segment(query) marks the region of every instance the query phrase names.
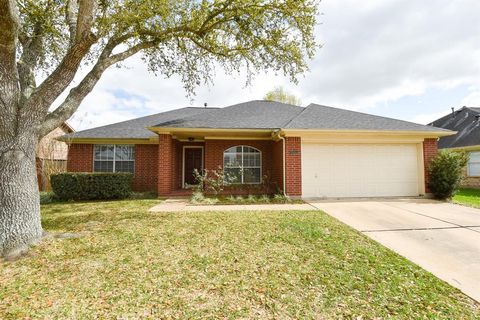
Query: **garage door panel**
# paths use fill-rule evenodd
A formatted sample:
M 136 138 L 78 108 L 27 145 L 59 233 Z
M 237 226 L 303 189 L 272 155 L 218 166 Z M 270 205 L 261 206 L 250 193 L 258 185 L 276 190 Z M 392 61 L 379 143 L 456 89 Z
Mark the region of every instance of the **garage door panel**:
M 302 187 L 304 197 L 364 197 L 387 196 L 413 196 L 418 195 L 418 177 L 417 148 L 415 144 L 376 145 L 370 144 L 355 145 L 341 144 L 323 144 L 303 143 L 302 148 Z

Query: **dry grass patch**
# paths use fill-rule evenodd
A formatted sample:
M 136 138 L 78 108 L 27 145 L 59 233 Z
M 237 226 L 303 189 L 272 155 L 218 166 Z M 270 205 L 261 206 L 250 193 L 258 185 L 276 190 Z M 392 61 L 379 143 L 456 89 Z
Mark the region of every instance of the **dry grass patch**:
M 28 258 L 0 265 L 0 318 L 168 318 L 306 318 L 389 318 L 474 319 L 480 316 L 478 308 L 472 301 L 457 290 L 399 256 L 320 212 L 255 212 L 147 213 L 148 208 L 156 204 L 156 200 L 123 201 L 44 205 L 42 209 L 44 226 L 48 231 L 83 233 L 83 237 L 75 239 L 49 239 L 34 249 Z

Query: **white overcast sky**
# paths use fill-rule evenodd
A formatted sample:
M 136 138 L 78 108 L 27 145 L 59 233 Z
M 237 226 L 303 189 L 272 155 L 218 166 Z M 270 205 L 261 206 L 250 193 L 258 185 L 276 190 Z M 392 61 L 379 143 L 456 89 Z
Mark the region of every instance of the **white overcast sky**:
M 299 97 L 305 106 L 312 102 L 422 123 L 427 123 L 448 112 L 451 107 L 480 106 L 480 0 L 323 0 L 320 5 L 320 13 L 316 33 L 317 41 L 323 46 L 309 63 L 310 71 L 301 77 L 298 85 L 291 84 L 283 77 L 263 74 L 258 76 L 250 87 L 245 87 L 245 77 L 224 75 L 219 69 L 213 87 L 199 87 L 192 103 L 186 96 L 180 81 L 175 78 L 166 79 L 161 76 L 156 77 L 149 73 L 137 56 L 127 60 L 124 68 L 112 68 L 106 72 L 94 90 L 84 101 L 70 122 L 78 130 L 116 122 L 187 106 L 202 106 L 205 101 L 210 106 L 222 107 L 245 101 L 262 98 L 266 92 L 280 84 Z

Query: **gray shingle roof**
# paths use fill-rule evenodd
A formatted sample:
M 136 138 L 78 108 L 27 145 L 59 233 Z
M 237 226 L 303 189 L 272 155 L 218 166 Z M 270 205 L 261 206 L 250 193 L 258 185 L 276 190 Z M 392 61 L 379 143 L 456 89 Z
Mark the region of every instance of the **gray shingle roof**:
M 424 131 L 428 132 L 439 131 L 448 131 L 437 128 L 400 120 L 367 114 L 353 111 L 330 107 L 314 104 L 310 104 L 303 112 L 286 125 L 285 129 L 309 129 L 342 130 L 369 130 L 392 131 Z
M 480 116 L 480 108 L 473 108 L 463 107 L 462 109 L 455 111 L 455 116 L 451 113 L 433 122 L 432 125 L 446 129 L 447 129 L 459 132 L 453 136 L 443 137 L 439 140 L 438 148 L 453 148 L 480 145 L 480 120 L 476 116 Z
M 304 108 L 297 106 L 277 102 L 260 100 L 255 100 L 217 109 L 210 113 L 197 115 L 158 123 L 156 127 L 204 128 L 239 129 L 271 129 L 282 128 L 293 118 L 302 112 Z
M 217 108 L 202 108 L 188 107 L 160 113 L 112 124 L 85 130 L 63 136 L 63 138 L 101 138 L 142 139 L 156 136 L 156 134 L 146 128 L 159 123 L 173 120 L 209 112 Z
M 109 125 L 77 132 L 63 137 L 82 138 L 98 138 L 141 139 L 156 136 L 147 127 L 182 128 L 246 129 L 256 130 L 265 129 L 313 129 L 336 130 L 374 130 L 397 131 L 418 131 L 429 132 L 446 130 L 399 120 L 377 116 L 341 109 L 311 104 L 307 108 L 271 101 L 255 100 L 221 108 L 195 108 L 191 107 L 179 109 Z

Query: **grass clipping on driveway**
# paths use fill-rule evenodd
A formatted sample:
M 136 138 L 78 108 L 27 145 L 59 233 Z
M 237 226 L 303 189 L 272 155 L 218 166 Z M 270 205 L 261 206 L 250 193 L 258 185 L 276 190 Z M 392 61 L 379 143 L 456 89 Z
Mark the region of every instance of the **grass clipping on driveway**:
M 42 207 L 43 225 L 47 231 L 81 233 L 84 237 L 73 239 L 48 239 L 32 250 L 29 257 L 17 261 L 0 263 L 0 318 L 129 318 L 283 318 L 323 319 L 338 318 L 400 318 L 471 319 L 480 317 L 478 306 L 457 290 L 406 260 L 319 211 L 305 212 L 252 212 L 148 213 L 147 209 L 157 203 L 154 199 L 70 204 L 50 204 Z

